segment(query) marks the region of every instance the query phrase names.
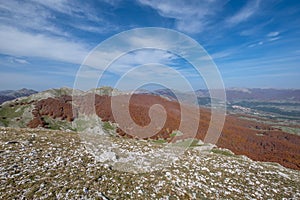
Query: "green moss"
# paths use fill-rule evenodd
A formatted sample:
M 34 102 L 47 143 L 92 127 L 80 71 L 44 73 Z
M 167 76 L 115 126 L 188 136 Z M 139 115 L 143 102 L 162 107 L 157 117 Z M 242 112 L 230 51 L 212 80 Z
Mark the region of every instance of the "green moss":
M 20 118 L 23 115 L 24 111 L 28 106 L 21 106 L 19 105 L 11 107 L 8 104 L 0 109 L 0 122 L 5 126 L 9 126 L 10 122 L 14 119 L 16 118 Z
M 174 144 L 176 146 L 188 148 L 190 147 L 194 147 L 201 146 L 201 144 L 199 144 L 199 140 L 192 138 L 188 139 L 187 139 L 179 141 Z
M 174 137 L 178 134 L 175 133 L 172 133 L 171 132 L 170 137 Z
M 54 130 L 62 130 L 60 129 L 64 130 L 68 129 L 74 131 L 76 131 L 76 129 L 72 127 L 72 123 L 65 120 L 58 119 L 54 119 L 50 117 L 46 116 L 43 116 L 44 120 L 48 125 L 48 128 Z
M 101 95 L 106 95 L 111 96 L 114 89 L 108 86 L 103 86 L 105 87 L 96 88 L 91 91 L 94 91 L 96 94 Z
M 183 133 L 178 130 L 173 131 L 170 135 L 170 137 L 174 137 L 183 135 Z
M 292 134 L 300 135 L 300 128 L 293 127 L 281 126 L 274 126 L 274 128 L 278 128 L 285 132 Z
M 160 139 L 156 140 L 153 140 L 154 143 L 162 144 L 168 142 L 164 139 Z
M 76 119 L 76 121 L 74 125 L 76 126 L 76 130 L 78 131 L 82 131 L 86 128 L 84 128 L 86 125 L 86 121 L 81 119 Z
M 61 88 L 57 89 L 54 89 L 52 90 L 54 95 L 57 96 L 67 95 L 71 95 L 72 93 L 72 89 L 70 88 Z
M 103 122 L 102 127 L 104 131 L 109 132 L 114 130 L 115 129 L 113 125 L 109 122 Z

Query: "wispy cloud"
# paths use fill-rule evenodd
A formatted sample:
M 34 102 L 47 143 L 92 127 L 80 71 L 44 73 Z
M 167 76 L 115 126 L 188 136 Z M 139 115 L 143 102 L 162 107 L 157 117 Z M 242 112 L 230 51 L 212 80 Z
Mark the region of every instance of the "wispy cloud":
M 70 24 L 69 25 L 77 29 L 79 29 L 86 32 L 96 33 L 101 34 L 110 33 L 110 32 L 119 30 L 119 27 L 109 23 L 103 22 L 102 21 L 101 25 L 87 25 L 74 23 Z
M 235 75 L 238 73 L 246 73 L 243 75 L 245 75 L 250 72 L 261 73 L 263 74 L 266 71 L 271 72 L 280 71 L 287 71 L 292 70 L 298 67 L 299 57 L 298 55 L 272 55 L 274 56 L 264 57 L 260 57 L 249 59 L 239 60 L 237 63 L 236 60 L 229 61 L 222 63 L 221 68 L 226 68 L 227 74 L 230 74 Z M 286 63 L 290 63 L 287 66 Z
M 278 40 L 282 37 L 280 37 L 280 32 L 276 32 L 278 31 L 274 32 L 271 32 L 267 34 L 268 39 L 266 40 L 269 41 L 271 41 L 269 42 Z
M 176 20 L 176 27 L 178 30 L 190 33 L 198 33 L 204 31 L 207 26 L 211 22 L 210 17 L 216 14 L 216 12 L 225 4 L 220 1 L 201 0 L 195 1 L 191 1 L 188 3 L 183 2 L 185 1 L 175 0 L 160 1 L 150 0 L 138 0 L 142 5 L 146 5 L 158 11 L 159 14 L 164 17 L 171 18 Z
M 137 0 L 133 2 L 117 0 L 99 0 L 95 1 L 71 0 L 10 0 L 0 2 L 0 49 L 1 73 L 11 77 L 0 80 L 3 85 L 14 84 L 13 73 L 14 69 L 19 78 L 25 78 L 26 73 L 33 71 L 39 72 L 25 79 L 29 81 L 40 74 L 45 77 L 60 77 L 63 86 L 63 79 L 70 79 L 76 72 L 79 66 L 95 44 L 105 40 L 112 34 L 123 29 L 137 28 L 147 26 L 171 28 L 187 33 L 211 53 L 211 57 L 204 55 L 192 54 L 188 51 L 193 46 L 187 46 L 182 39 L 168 37 L 165 29 L 163 34 L 134 34 L 105 47 L 86 63 L 91 69 L 84 74 L 87 80 L 103 71 L 105 67 L 117 58 L 121 56 L 111 67 L 108 72 L 107 80 L 115 80 L 124 73 L 133 69 L 139 65 L 156 62 L 161 64 L 170 65 L 173 69 L 190 78 L 195 76 L 195 71 L 189 69 L 172 54 L 195 57 L 203 63 L 212 57 L 223 71 L 225 75 L 244 77 L 257 73 L 268 74 L 274 71 L 280 73 L 287 69 L 293 74 L 299 74 L 299 47 L 299 29 L 297 25 L 299 14 L 299 3 L 295 2 L 251 0 L 238 2 L 227 0 L 223 1 L 209 0 L 167 0 L 163 1 L 149 0 Z M 156 68 L 142 69 L 133 73 L 132 80 L 136 78 L 144 79 L 153 77 L 158 78 L 173 79 L 168 74 L 168 70 Z M 154 51 L 132 51 L 142 47 L 168 50 L 164 52 L 160 50 Z M 126 49 L 132 53 L 122 56 Z M 36 79 L 35 83 L 44 82 L 40 79 Z M 290 58 L 289 54 L 295 56 Z M 245 82 L 250 80 L 244 78 Z M 21 80 L 18 84 L 22 84 Z
M 51 34 L 64 37 L 70 37 L 70 33 L 66 31 L 66 26 L 72 27 L 78 29 L 88 32 L 105 33 L 109 30 L 114 30 L 117 28 L 102 18 L 99 14 L 90 4 L 86 4 L 79 1 L 73 1 L 57 0 L 53 1 L 49 0 L 40 1 L 36 0 L 26 1 L 21 1 L 12 0 L 0 2 L 0 23 L 29 31 Z M 73 19 L 67 22 L 61 21 L 62 20 Z M 57 14 L 65 16 L 62 18 L 57 16 Z
M 68 34 L 50 21 L 56 18 L 47 10 L 36 4 L 24 1 L 24 2 L 17 1 L 11 0 L 13 1 L 5 1 L 1 2 L 0 9 L 1 13 L 0 18 L 1 23 L 4 24 L 32 31 L 46 32 L 57 35 L 65 36 Z
M 66 39 L 40 34 L 35 34 L 18 30 L 18 29 L 7 26 L 0 26 L 0 53 L 2 54 L 16 56 L 24 56 L 37 57 L 54 60 L 67 62 L 72 63 L 80 64 L 88 53 L 88 48 L 83 44 L 70 41 Z
M 262 45 L 265 43 L 262 41 L 260 41 L 249 45 L 247 46 L 250 48 Z
M 271 32 L 269 33 L 265 36 L 267 37 L 258 42 L 253 43 L 247 46 L 251 48 L 254 47 L 269 43 L 270 42 L 278 40 L 281 38 L 280 33 L 281 32 Z
M 251 17 L 258 12 L 260 3 L 260 0 L 254 0 L 252 1 L 248 1 L 248 2 L 242 9 L 232 16 L 227 19 L 226 22 L 229 26 L 237 25 L 238 24 L 247 20 Z
M 269 37 L 275 37 L 279 35 L 281 33 L 277 32 L 270 32 L 270 33 L 266 35 Z
M 18 58 L 12 57 L 11 56 L 10 60 L 12 63 L 27 64 L 29 64 L 29 62 L 25 59 Z
M 275 41 L 280 39 L 282 37 L 271 37 L 273 38 L 269 38 L 268 41 Z
M 113 6 L 117 6 L 122 0 L 101 0 L 104 2 Z
M 37 0 L 32 0 L 35 4 L 36 5 L 40 5 L 44 7 L 63 14 L 71 16 L 75 18 L 84 18 L 87 20 L 95 22 L 103 22 L 103 19 L 97 15 L 97 11 L 92 8 L 91 4 L 83 3 L 81 1 L 67 0 L 69 1 L 63 0 L 45 0 L 41 1 Z
M 86 66 L 82 67 L 88 71 L 84 71 L 84 76 L 86 76 L 86 73 L 90 74 L 89 71 L 95 72 L 96 71 L 100 72 L 105 71 L 112 73 L 118 76 L 120 76 L 125 73 L 138 66 L 151 63 L 157 63 L 168 66 L 173 66 L 175 62 L 176 56 L 168 52 L 160 50 L 147 49 L 144 49 L 126 53 L 122 55 L 122 52 L 117 50 L 115 51 L 102 52 L 95 51 L 92 56 L 91 56 L 85 61 L 84 65 Z M 145 75 L 153 75 L 153 71 L 150 67 Z M 160 73 L 156 71 L 154 74 Z M 106 67 L 110 64 L 108 68 Z M 120 57 L 118 56 L 123 55 Z

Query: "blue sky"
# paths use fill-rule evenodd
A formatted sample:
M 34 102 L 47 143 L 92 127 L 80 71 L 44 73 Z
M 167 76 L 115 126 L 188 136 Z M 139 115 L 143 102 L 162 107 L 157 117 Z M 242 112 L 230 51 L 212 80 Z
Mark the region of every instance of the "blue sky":
M 300 1 L 292 0 L 268 0 L 264 1 L 254 0 L 249 1 L 237 0 L 226 1 L 208 0 L 182 1 L 172 0 L 162 1 L 140 0 L 135 1 L 103 0 L 78 1 L 72 0 L 43 0 L 11 1 L 0 0 L 0 89 L 18 89 L 24 87 L 40 90 L 65 86 L 72 87 L 78 70 L 85 58 L 95 46 L 110 37 L 118 33 L 135 28 L 150 27 L 160 27 L 172 29 L 183 33 L 194 39 L 205 48 L 216 64 L 220 72 L 226 87 L 236 87 L 291 88 L 300 88 Z M 124 69 L 131 70 L 141 59 L 144 63 L 157 61 L 167 65 L 172 65 L 189 80 L 195 89 L 204 87 L 203 81 L 194 78 L 190 66 L 167 52 L 162 53 L 158 51 L 134 52 L 126 57 L 121 70 L 116 65 L 114 70 L 106 71 L 104 78 L 100 81 L 101 85 L 114 85 L 124 72 Z

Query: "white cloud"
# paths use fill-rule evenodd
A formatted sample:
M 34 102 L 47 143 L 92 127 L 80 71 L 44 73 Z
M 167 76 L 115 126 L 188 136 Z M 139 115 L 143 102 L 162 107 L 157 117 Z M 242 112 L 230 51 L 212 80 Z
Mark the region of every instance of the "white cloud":
M 8 56 L 4 56 L 2 57 L 1 57 L 0 61 L 4 66 L 8 66 L 6 65 L 11 66 L 8 64 L 13 64 L 13 66 L 16 64 L 27 65 L 25 64 L 30 64 L 29 61 L 28 61 L 25 59 L 20 57 Z
M 256 14 L 259 9 L 260 1 L 260 0 L 255 0 L 251 1 L 250 1 L 239 11 L 237 13 L 226 20 L 227 24 L 231 26 L 236 25 L 247 20 L 255 14 Z
M 152 63 L 158 63 L 168 65 L 173 65 L 173 59 L 175 59 L 174 55 L 165 51 L 149 49 L 142 49 L 144 50 L 139 50 L 131 52 L 124 53 L 118 50 L 114 51 L 108 51 L 104 52 L 96 51 L 91 54 L 85 62 L 85 67 L 83 67 L 92 71 L 97 70 L 104 71 L 108 65 L 111 64 L 107 70 L 118 75 L 125 73 L 135 67 L 140 65 Z M 123 55 L 120 57 L 118 56 Z
M 69 0 L 71 1 L 59 0 L 49 0 L 37 1 L 39 0 L 21 1 L 12 0 L 1 2 L 0 7 L 0 22 L 5 25 L 12 26 L 30 31 L 38 31 L 36 32 L 51 34 L 64 37 L 70 37 L 70 33 L 66 32 L 65 25 L 88 32 L 101 33 L 106 33 L 112 30 L 116 30 L 118 28 L 114 26 L 100 17 L 99 18 L 99 12 L 97 12 L 90 4 L 82 3 L 78 1 Z M 65 23 L 61 23 L 57 17 L 57 13 L 69 16 L 67 17 L 73 19 Z
M 183 75 L 178 71 L 171 67 L 166 66 L 157 64 L 150 64 L 146 65 L 143 65 L 139 67 L 133 69 L 129 71 L 117 81 L 120 81 L 116 87 L 125 90 L 130 88 L 131 89 L 137 88 L 142 86 L 146 84 L 153 83 L 165 86 L 165 87 L 174 89 L 179 90 L 188 91 L 192 89 L 187 87 L 189 82 L 189 81 L 185 79 Z
M 279 37 L 271 37 L 273 38 L 269 38 L 268 41 L 275 41 L 281 38 Z
M 103 20 L 99 17 L 97 16 L 97 12 L 89 5 L 91 4 L 83 3 L 78 2 L 80 1 L 68 0 L 42 0 L 44 1 L 36 0 L 30 0 L 36 5 L 41 5 L 46 8 L 53 10 L 57 12 L 63 13 L 63 14 L 78 18 L 83 18 L 96 22 L 102 22 Z
M 281 33 L 277 32 L 270 32 L 270 33 L 266 35 L 269 37 L 275 37 L 279 35 Z
M 54 60 L 67 62 L 72 63 L 80 64 L 88 53 L 88 49 L 82 44 L 69 41 L 68 40 L 56 37 L 51 37 L 46 35 L 40 34 L 34 34 L 26 32 L 21 31 L 17 29 L 7 26 L 0 26 L 0 53 L 2 54 L 14 56 L 20 56 L 37 57 Z
M 212 58 L 214 59 L 218 59 L 228 57 L 233 54 L 235 50 L 231 49 L 227 50 L 219 52 L 212 54 L 211 55 Z
M 151 29 L 144 29 L 142 30 L 138 29 L 123 33 L 120 35 L 112 38 L 100 44 L 89 56 L 85 61 L 85 65 L 99 69 L 103 69 L 112 62 L 120 56 L 127 54 L 126 56 L 123 56 L 123 67 L 126 65 L 142 64 L 157 61 L 161 61 L 167 54 L 169 59 L 171 54 L 164 53 L 163 55 L 159 50 L 154 51 L 153 49 L 160 49 L 164 51 L 172 51 L 180 46 L 181 48 L 185 47 L 183 43 L 187 44 L 187 41 L 180 40 L 180 44 L 174 39 L 170 33 L 162 29 L 160 31 L 156 29 L 155 30 Z M 148 49 L 148 52 L 143 51 L 135 51 L 140 49 Z M 160 34 L 163 30 L 165 34 Z M 134 51 L 136 52 L 131 53 L 129 51 Z M 125 61 L 128 63 L 124 63 Z
M 280 35 L 280 32 L 269 32 L 271 33 L 267 34 L 268 39 L 266 40 L 271 41 L 275 41 L 280 39 L 282 37 L 278 36 Z
M 116 69 L 112 71 L 122 72 L 124 73 L 133 67 L 145 64 L 154 63 L 158 63 L 166 65 L 171 65 L 173 64 L 172 60 L 176 57 L 172 54 L 164 51 L 156 50 L 139 50 L 125 55 L 118 60 L 116 60 L 116 62 L 112 64 L 112 69 Z
M 25 64 L 29 64 L 29 62 L 27 60 L 18 58 L 11 58 L 11 61 L 14 63 Z
M 112 6 L 116 6 L 123 0 L 101 0 L 101 1 L 111 5 Z
M 70 15 L 79 11 L 80 9 L 75 6 L 74 7 L 74 1 L 58 0 L 45 0 L 41 1 L 37 0 L 30 0 L 35 4 L 39 4 L 45 7 L 49 8 L 58 12 L 64 13 Z M 73 6 L 70 5 L 72 5 L 73 3 Z
M 260 42 L 257 42 L 253 44 L 248 45 L 249 49 L 250 48 L 257 46 L 263 45 L 265 43 L 262 41 L 258 41 Z
M 175 31 L 161 28 L 146 28 L 144 29 L 136 29 L 122 33 L 116 36 L 104 41 L 88 56 L 77 75 L 78 77 L 76 87 L 83 88 L 95 87 L 99 77 L 104 70 L 116 75 L 115 78 L 117 79 L 124 74 L 130 72 L 130 83 L 134 83 L 135 80 L 156 80 L 163 79 L 166 81 L 176 79 L 172 74 L 170 69 L 176 70 L 181 75 L 188 77 L 199 77 L 197 70 L 190 65 L 188 69 L 185 63 L 178 58 L 181 56 L 187 60 L 185 61 L 192 62 L 197 66 L 201 66 L 201 72 L 202 72 L 207 74 L 215 69 L 209 67 L 212 66 L 208 60 L 199 60 L 198 58 L 205 56 L 206 52 L 199 47 L 194 40 L 186 37 L 182 34 Z M 145 71 L 143 67 L 138 71 L 131 72 L 141 65 L 157 63 L 169 66 L 167 70 L 163 68 L 149 68 Z M 105 69 L 110 63 L 111 65 L 109 69 Z M 174 86 L 176 86 L 176 80 L 175 82 Z M 92 84 L 88 86 L 87 84 Z
M 292 69 L 293 68 L 297 68 L 298 66 L 299 60 L 299 56 L 297 55 L 282 55 L 274 54 L 273 56 L 269 57 L 265 57 L 263 56 L 255 58 L 239 60 L 238 62 L 235 60 L 223 63 L 223 68 L 227 68 L 226 73 L 228 74 L 232 74 L 236 75 L 238 71 L 239 72 L 247 73 L 249 72 L 262 73 L 267 71 L 270 72 L 279 71 L 284 69 L 284 71 L 288 71 Z M 287 66 L 286 63 L 290 63 Z
M 59 28 L 54 24 L 49 21 L 56 19 L 48 10 L 44 9 L 40 6 L 33 3 L 27 2 L 21 2 L 12 0 L 10 1 L 3 1 L 0 6 L 0 12 L 1 10 L 0 19 L 2 24 L 4 24 L 24 29 L 28 29 L 33 31 L 48 32 L 52 34 L 57 35 L 67 36 L 67 33 Z
M 281 33 L 277 32 L 269 32 L 271 33 L 267 34 L 267 38 L 262 41 L 261 41 L 248 45 L 248 47 L 253 48 L 251 47 L 259 46 L 265 44 L 267 44 L 269 42 L 275 41 L 280 39 L 281 37 L 278 35 Z
M 101 33 L 99 34 L 107 33 L 118 30 L 120 28 L 116 26 L 105 22 L 104 22 L 100 24 L 102 25 L 92 25 L 78 24 L 74 23 L 69 25 L 77 29 L 79 29 L 87 32 L 96 33 Z
M 141 4 L 149 6 L 158 11 L 160 15 L 167 18 L 171 18 L 176 20 L 176 27 L 178 30 L 190 33 L 198 33 L 203 31 L 207 27 L 210 22 L 210 16 L 214 15 L 223 5 L 226 2 L 207 0 L 190 1 L 189 3 L 184 2 L 186 1 L 176 0 L 158 1 L 152 0 L 138 0 Z

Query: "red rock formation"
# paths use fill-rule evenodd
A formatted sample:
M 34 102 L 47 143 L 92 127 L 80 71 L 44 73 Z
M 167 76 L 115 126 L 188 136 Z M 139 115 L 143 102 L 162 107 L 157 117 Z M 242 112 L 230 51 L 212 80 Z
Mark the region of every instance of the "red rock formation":
M 61 120 L 65 120 L 65 119 L 70 122 L 73 121 L 74 117 L 73 118 L 72 103 L 71 105 L 72 98 L 69 96 L 63 96 L 59 98 L 49 98 L 41 100 L 36 103 L 35 102 L 35 107 L 32 112 L 34 118 L 29 122 L 27 126 L 31 128 L 35 128 L 39 126 L 44 127 L 45 127 L 46 123 L 44 121 L 42 116 L 49 116 L 55 119 L 56 118 L 60 118 Z

